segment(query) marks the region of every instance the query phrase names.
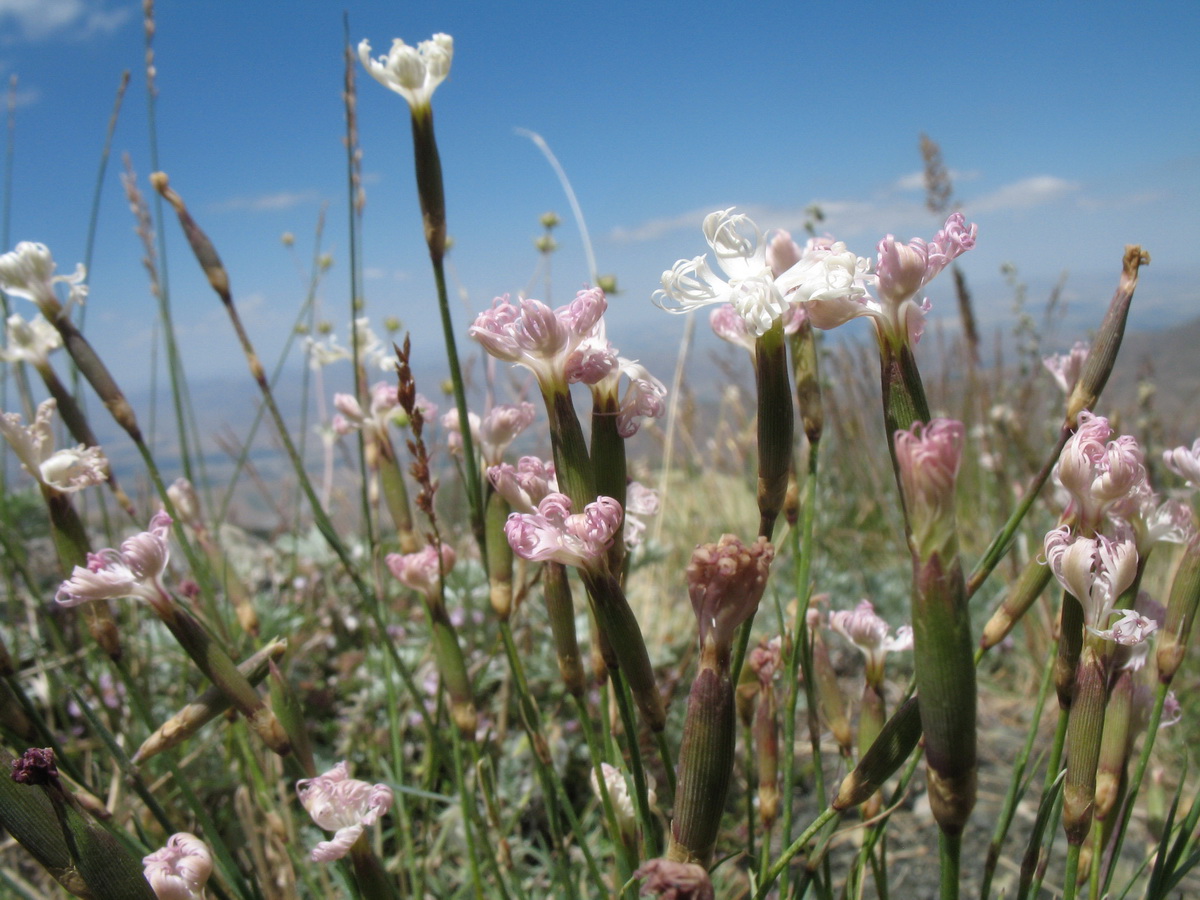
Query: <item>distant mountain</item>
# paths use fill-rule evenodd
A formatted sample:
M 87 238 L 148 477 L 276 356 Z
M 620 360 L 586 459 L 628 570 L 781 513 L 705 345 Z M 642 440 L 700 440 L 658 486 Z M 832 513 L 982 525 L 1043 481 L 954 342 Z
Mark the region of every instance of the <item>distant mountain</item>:
M 1191 444 L 1200 434 L 1200 316 L 1187 322 L 1164 330 L 1126 332 L 1116 366 L 1106 388 L 1104 407 L 1120 411 L 1130 425 L 1136 421 L 1140 386 L 1144 383 L 1154 385 L 1152 404 L 1163 425 L 1162 439 L 1168 446 L 1183 443 Z

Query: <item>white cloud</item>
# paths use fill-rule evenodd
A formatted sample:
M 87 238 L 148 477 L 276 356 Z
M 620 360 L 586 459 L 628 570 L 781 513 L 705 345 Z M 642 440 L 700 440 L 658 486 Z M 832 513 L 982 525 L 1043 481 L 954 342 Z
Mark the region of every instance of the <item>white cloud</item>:
M 925 191 L 925 180 L 924 170 L 917 170 L 902 176 L 892 183 L 891 190 L 897 192 Z M 979 177 L 979 172 L 974 170 L 958 170 L 950 169 L 949 174 L 952 185 L 975 180 Z
M 217 211 L 245 211 L 258 212 L 287 210 L 320 199 L 316 191 L 283 191 L 249 197 L 235 197 L 214 206 Z
M 21 38 L 33 41 L 43 40 L 52 36 L 65 36 L 79 40 L 114 32 L 129 18 L 134 8 L 131 4 L 108 8 L 106 0 L 0 0 L 0 26 L 6 31 L 14 24 Z M 11 43 L 12 35 L 5 35 Z
M 1081 189 L 1079 183 L 1048 175 L 1041 175 L 1027 178 L 1005 185 L 966 204 L 966 208 L 974 215 L 984 213 L 1034 208 L 1055 202 L 1076 193 Z

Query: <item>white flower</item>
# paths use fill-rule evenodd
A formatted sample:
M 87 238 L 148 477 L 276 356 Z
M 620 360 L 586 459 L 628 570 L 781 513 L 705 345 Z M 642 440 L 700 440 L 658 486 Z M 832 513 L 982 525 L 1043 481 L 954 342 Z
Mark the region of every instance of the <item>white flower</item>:
M 1081 373 L 1089 352 L 1089 346 L 1083 342 L 1076 342 L 1068 353 L 1050 355 L 1043 359 L 1043 365 L 1052 376 L 1064 394 L 1070 395 Z
M 1114 609 L 1110 613 L 1120 613 L 1122 617 L 1108 628 L 1103 630 L 1093 628 L 1089 629 L 1098 636 L 1122 645 L 1130 646 L 1142 644 L 1158 627 L 1157 622 L 1150 618 L 1142 615 L 1132 609 Z
M 1133 582 L 1136 575 L 1138 559 L 1134 541 L 1126 539 L 1113 540 L 1101 535 L 1091 539 L 1072 535 L 1067 525 L 1047 532 L 1044 543 L 1045 557 L 1058 582 L 1082 604 L 1085 624 L 1094 633 L 1112 640 L 1118 638 L 1101 630 L 1108 622 L 1118 598 Z
M 360 835 L 390 809 L 393 801 L 393 790 L 385 784 L 372 785 L 363 781 L 349 778 L 346 761 L 341 761 L 331 770 L 314 778 L 298 780 L 296 788 L 300 801 L 315 823 L 324 830 L 337 832 L 332 840 L 319 843 L 312 853 L 312 860 L 320 862 L 334 861 L 346 855 Z
M 23 425 L 19 414 L 0 412 L 0 433 L 9 442 L 25 470 L 42 485 L 64 493 L 74 492 L 107 480 L 107 461 L 99 447 L 86 448 L 81 444 L 76 447 L 55 451 L 51 423 L 57 404 L 51 397 L 39 405 L 34 422 L 28 426 Z
M 152 517 L 148 530 L 124 540 L 119 550 L 108 548 L 88 554 L 87 567 L 75 566 L 70 577 L 60 585 L 55 597 L 57 604 L 68 607 L 85 603 L 130 597 L 148 602 L 157 609 L 169 608 L 171 602 L 161 580 L 169 560 L 169 537 L 172 521 L 167 513 L 160 511 Z
M 18 314 L 12 314 L 7 321 L 7 338 L 6 347 L 0 351 L 0 359 L 10 362 L 26 362 L 38 369 L 46 365 L 50 353 L 63 345 L 60 333 L 40 314 L 28 322 Z
M 54 275 L 56 265 L 49 250 L 44 244 L 31 242 L 20 242 L 14 250 L 0 256 L 0 287 L 10 294 L 32 300 L 47 318 L 54 318 L 62 309 L 54 287 L 58 283 L 64 283 L 70 286 L 68 303 L 81 302 L 86 297 L 87 287 L 82 283 L 87 275 L 82 264 L 78 264 L 75 272 L 71 275 Z
M 779 287 L 789 300 L 803 305 L 813 326 L 825 330 L 832 329 L 856 317 L 865 316 L 882 317 L 882 306 L 867 293 L 867 286 L 874 284 L 874 276 L 870 274 L 870 261 L 849 251 L 845 243 L 825 238 L 813 238 L 808 241 L 803 255 L 797 263 L 778 278 Z
M 624 835 L 635 835 L 637 826 L 635 810 L 625 777 L 621 770 L 603 761 L 601 765 L 606 789 L 615 812 L 619 828 Z M 594 767 L 589 776 L 592 789 L 598 798 L 601 796 L 599 784 Z M 656 802 L 656 795 L 653 788 L 648 788 L 648 803 L 652 808 Z
M 787 311 L 787 301 L 777 286 L 766 256 L 766 245 L 756 224 L 747 215 L 734 213 L 731 208 L 709 214 L 703 222 L 703 232 L 725 277 L 721 278 L 710 268 L 705 255 L 689 260 L 681 260 L 662 274 L 662 288 L 653 295 L 654 303 L 669 312 L 679 313 L 714 304 L 731 303 L 756 337 L 762 335 Z
M 427 107 L 434 91 L 448 75 L 453 57 L 453 39 L 449 34 L 437 33 L 429 40 L 423 41 L 415 48 L 406 44 L 401 38 L 395 38 L 390 51 L 376 59 L 371 58 L 371 44 L 366 40 L 361 41 L 358 47 L 359 58 L 371 76 L 383 85 L 404 97 L 412 109 Z

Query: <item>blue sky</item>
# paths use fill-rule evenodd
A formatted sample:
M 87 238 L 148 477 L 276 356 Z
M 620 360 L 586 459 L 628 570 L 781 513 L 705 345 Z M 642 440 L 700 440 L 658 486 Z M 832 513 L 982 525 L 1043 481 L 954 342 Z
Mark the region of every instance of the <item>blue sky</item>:
M 619 277 L 608 333 L 630 355 L 672 346 L 683 322 L 650 306 L 661 270 L 705 250 L 699 224 L 707 211 L 737 205 L 766 227 L 799 228 L 807 205 L 821 203 L 826 229 L 865 256 L 883 234 L 930 237 L 940 224 L 924 209 L 917 139 L 924 131 L 940 143 L 965 214 L 980 225 L 979 245 L 962 261 L 986 326 L 1011 327 L 1011 295 L 998 273 L 1003 261 L 1015 262 L 1037 301 L 1065 269 L 1073 323 L 1096 322 L 1112 291 L 1124 243 L 1142 243 L 1152 254 L 1134 311 L 1134 327 L 1163 327 L 1200 314 L 1193 245 L 1200 223 L 1200 67 L 1194 59 L 1200 4 L 1146 3 L 877 4 L 566 2 L 257 2 L 159 0 L 156 41 L 159 162 L 224 256 L 242 312 L 265 360 L 274 360 L 304 294 L 304 283 L 279 235 L 291 231 L 305 265 L 319 211 L 329 204 L 324 246 L 335 260 L 321 291 L 322 312 L 344 338 L 349 313 L 342 89 L 342 13 L 348 11 L 353 43 L 365 37 L 382 53 L 395 35 L 414 43 L 442 30 L 455 36 L 454 69 L 433 100 L 446 180 L 455 276 L 471 309 L 530 284 L 541 212 L 561 214 L 552 301 L 562 302 L 589 278 L 578 235 L 553 172 L 519 127 L 542 133 L 563 164 L 583 205 L 601 270 Z M 133 71 L 104 189 L 87 322 L 88 333 L 124 384 L 144 383 L 149 374 L 153 308 L 118 174 L 126 151 L 143 184 L 150 170 L 141 5 L 117 0 L 0 0 L 0 76 L 18 78 L 9 242 L 44 241 L 66 271 L 81 259 L 99 152 L 120 72 Z M 414 193 L 406 106 L 359 70 L 359 108 L 367 197 L 364 242 L 367 312 L 376 323 L 396 314 L 413 330 L 420 352 L 439 357 L 433 294 Z M 188 374 L 200 380 L 242 366 L 225 315 L 201 278 L 172 219 L 167 240 L 171 296 Z M 930 297 L 953 325 L 949 286 L 934 283 Z M 455 311 L 463 338 L 469 318 L 460 303 Z

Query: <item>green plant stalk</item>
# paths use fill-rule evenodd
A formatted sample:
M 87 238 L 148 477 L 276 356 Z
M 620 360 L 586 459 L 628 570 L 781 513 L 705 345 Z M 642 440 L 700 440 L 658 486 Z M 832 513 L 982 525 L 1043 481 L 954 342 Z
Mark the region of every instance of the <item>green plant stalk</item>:
M 200 729 L 230 707 L 231 703 L 227 693 L 213 685 L 161 725 L 147 738 L 133 755 L 132 760 L 135 764 L 140 764 L 152 757 L 168 750 L 197 733 Z M 275 639 L 248 658 L 238 664 L 238 668 L 252 685 L 260 683 L 267 675 L 269 662 L 281 657 L 288 647 L 286 641 Z
M 659 855 L 659 837 L 649 804 L 648 787 L 639 745 L 637 723 L 629 690 L 621 668 L 611 667 L 609 673 L 613 696 L 617 702 L 618 710 L 625 733 L 628 757 L 635 790 L 635 806 L 642 835 L 645 858 L 650 859 Z
M 622 883 L 628 882 L 635 867 L 636 854 L 631 854 L 630 850 L 622 839 L 620 828 L 616 813 L 603 771 L 604 754 L 594 730 L 585 698 L 582 693 L 574 696 L 579 720 L 583 728 L 593 771 L 599 790 L 603 814 L 616 855 L 618 870 Z M 635 897 L 636 892 L 626 892 L 629 898 Z
M 458 787 L 460 805 L 462 810 L 464 834 L 473 889 L 476 900 L 484 900 L 484 893 L 474 833 L 474 825 L 476 812 L 466 778 L 463 756 L 463 740 L 458 728 L 451 731 L 455 781 Z
M 794 590 L 797 599 L 787 655 L 788 688 L 783 718 L 782 793 L 781 840 L 785 846 L 790 842 L 793 824 L 796 713 L 802 672 L 808 718 L 817 796 L 825 797 L 822 754 L 820 748 L 820 728 L 813 661 L 813 646 L 808 632 L 807 611 L 810 594 L 809 583 L 814 542 L 815 506 L 820 436 L 818 431 L 815 441 L 810 434 L 807 475 L 802 490 L 800 532 L 791 531 L 792 556 L 797 560 Z M 782 873 L 780 895 L 786 897 L 790 872 L 785 868 Z M 740 667 L 733 669 L 740 676 Z
M 619 405 L 616 396 L 593 393 L 593 408 L 591 420 L 591 437 L 590 454 L 597 495 L 611 497 L 619 502 L 623 511 L 626 505 L 627 472 L 625 439 L 617 432 Z M 611 573 L 622 573 L 626 547 L 619 530 L 608 553 L 608 563 Z
M 567 858 L 567 849 L 564 841 L 558 801 L 562 786 L 554 769 L 549 748 L 541 729 L 540 715 L 535 701 L 531 694 L 517 648 L 513 639 L 510 623 L 502 619 L 498 624 L 510 672 L 516 692 L 521 721 L 531 746 L 535 769 L 543 794 L 551 836 L 562 862 Z M 575 883 L 565 876 L 561 865 L 555 865 L 555 872 L 562 882 L 560 889 L 571 895 L 575 890 Z M 599 885 L 604 885 L 596 870 L 596 880 Z M 571 833 L 579 834 L 577 829 Z M 584 846 L 582 839 L 579 845 Z
M 395 448 L 389 436 L 385 433 L 375 436 L 375 446 L 381 488 L 386 506 L 396 528 L 401 553 L 414 553 L 420 549 L 420 540 L 413 523 L 409 497 L 403 473 L 397 459 Z
M 1080 858 L 1081 844 L 1071 842 L 1068 846 L 1065 867 L 1062 900 L 1074 900 L 1078 890 L 1078 870 Z
M 566 569 L 562 564 L 550 562 L 545 564 L 542 575 L 544 599 L 553 638 L 559 671 L 567 691 L 578 699 L 583 697 L 585 689 L 585 676 L 575 628 L 575 614 L 571 591 Z
M 700 668 L 690 691 L 679 759 L 678 787 L 667 858 L 674 861 L 698 864 L 707 868 L 711 863 L 733 771 L 736 718 L 733 685 L 730 678 L 727 647 L 723 660 L 720 648 L 710 636 L 701 650 Z
M 469 422 L 464 382 L 457 350 L 454 327 L 451 317 L 444 268 L 446 237 L 446 212 L 441 162 L 435 135 L 432 108 L 427 104 L 411 108 L 411 128 L 413 141 L 415 173 L 426 241 L 434 274 L 439 311 L 459 422 Z M 463 458 L 467 493 L 472 515 L 472 527 L 482 551 L 485 545 L 483 496 L 473 441 L 468 427 L 462 430 Z
M 287 755 L 292 749 L 285 730 L 270 707 L 266 705 L 252 685 L 224 651 L 193 617 L 168 597 L 153 606 L 156 613 L 200 670 L 213 684 L 224 692 L 232 704 L 246 719 L 250 726 L 272 750 L 281 756 Z
M 1054 656 L 1052 654 L 1044 667 L 1035 706 L 1031 715 L 1029 731 L 1014 763 L 1009 785 L 988 850 L 981 883 L 980 900 L 988 900 L 995 870 L 999 861 L 1000 853 L 1021 796 L 1024 791 L 1025 773 L 1038 731 L 1038 727 L 1052 681 Z
M 966 605 L 962 568 L 952 548 L 948 560 L 935 551 L 927 560 L 919 560 L 915 554 L 912 611 L 916 687 L 920 701 L 920 716 L 924 734 L 931 806 L 942 831 L 953 837 L 960 834 L 974 805 L 976 789 L 976 691 L 973 647 Z
M 513 612 L 514 595 L 513 590 L 513 569 L 515 556 L 503 530 L 511 510 L 507 501 L 488 484 L 485 515 L 486 519 L 487 538 L 486 545 L 488 557 L 486 567 L 488 576 L 490 605 L 500 622 L 507 623 Z
M 371 900 L 398 900 L 399 896 L 394 882 L 386 873 L 371 847 L 366 832 L 362 832 L 350 849 L 350 854 L 356 883 L 362 896 Z
M 1173 679 L 1186 654 L 1191 631 L 1200 602 L 1200 538 L 1196 538 L 1186 547 L 1174 574 L 1168 599 L 1166 617 L 1157 639 L 1156 660 L 1160 681 L 1169 685 Z
M 760 882 L 753 896 L 753 900 L 765 900 L 770 890 L 793 858 L 802 851 L 817 833 L 829 823 L 835 820 L 839 813 L 831 806 L 825 808 L 801 834 L 784 850 L 767 871 L 766 878 Z
M 581 513 L 585 506 L 596 499 L 596 480 L 586 441 L 568 389 L 564 384 L 560 389 L 543 394 L 548 417 L 548 423 L 559 490 L 571 499 L 573 512 Z
M 1146 733 L 1134 772 L 1128 783 L 1125 800 L 1117 826 L 1110 857 L 1114 864 L 1110 864 L 1104 879 L 1103 890 L 1108 891 L 1115 868 L 1115 861 L 1119 860 L 1124 840 L 1137 798 L 1148 767 L 1161 721 L 1163 709 L 1169 688 L 1168 684 L 1160 682 L 1155 693 L 1154 702 L 1147 726 Z
M 940 900 L 956 900 L 959 896 L 960 866 L 961 856 L 961 832 L 951 834 L 943 829 L 939 833 L 940 887 Z
M 1081 603 L 1065 589 L 1062 593 L 1060 616 L 1059 639 L 1055 670 L 1055 686 L 1060 706 L 1063 710 L 1068 710 L 1072 704 L 1075 683 L 1083 641 L 1084 618 Z
M 1033 556 L 1027 563 L 1025 567 L 1007 592 L 1000 606 L 985 625 L 979 642 L 979 652 L 986 651 L 1002 641 L 1042 593 L 1051 580 L 1052 574 L 1047 563 Z
M 580 574 L 591 599 L 599 626 L 604 632 L 626 682 L 648 727 L 655 732 L 661 732 L 665 726 L 665 712 L 650 660 L 639 625 L 618 581 L 606 571 L 596 572 L 581 569 Z
M 757 496 L 760 517 L 759 534 L 771 541 L 777 517 L 783 506 L 792 457 L 794 424 L 793 400 L 782 317 L 755 341 L 757 401 L 757 437 L 759 458 Z M 748 633 L 753 621 L 752 616 L 743 627 Z

